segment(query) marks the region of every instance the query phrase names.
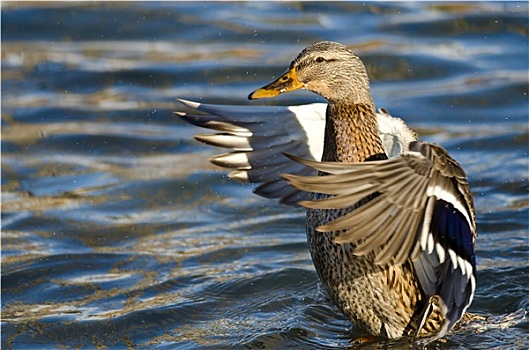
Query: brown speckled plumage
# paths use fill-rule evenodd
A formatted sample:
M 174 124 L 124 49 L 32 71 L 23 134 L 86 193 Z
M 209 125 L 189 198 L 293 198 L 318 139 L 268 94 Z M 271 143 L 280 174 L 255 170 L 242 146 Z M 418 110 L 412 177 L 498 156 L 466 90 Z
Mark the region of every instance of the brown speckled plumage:
M 402 336 L 421 299 L 416 279 L 413 274 L 413 269 L 408 262 L 400 266 L 377 265 L 373 263 L 374 253 L 366 256 L 356 256 L 353 252 L 354 247 L 350 244 L 339 244 L 332 242 L 338 232 L 328 232 L 324 233 L 316 232 L 315 228 L 345 214 L 348 210 L 328 210 L 310 209 L 307 213 L 307 237 L 309 249 L 316 269 L 331 297 L 341 311 L 356 324 L 374 334 L 394 338 Z
M 384 149 L 376 128 L 376 116 L 373 104 L 357 104 L 347 105 L 330 103 L 327 109 L 325 137 L 324 142 L 324 149 L 322 161 L 353 162 L 362 162 L 378 155 L 383 155 L 380 159 L 386 158 Z
M 378 265 L 374 263 L 375 253 L 364 256 L 358 256 L 353 253 L 354 244 L 338 244 L 333 241 L 341 232 L 317 232 L 315 228 L 332 221 L 355 209 L 375 196 L 370 196 L 352 207 L 345 209 L 307 209 L 307 238 L 309 250 L 315 267 L 331 298 L 344 314 L 356 324 L 374 334 L 394 338 L 402 336 L 407 326 L 412 334 L 416 329 L 411 322 L 422 298 L 412 265 L 408 262 L 400 266 Z M 387 159 L 380 139 L 376 131 L 375 109 L 372 104 L 363 104 L 347 105 L 330 103 L 327 110 L 324 150 L 322 161 L 351 162 L 363 162 L 369 159 Z M 321 200 L 329 196 L 314 193 L 314 199 Z

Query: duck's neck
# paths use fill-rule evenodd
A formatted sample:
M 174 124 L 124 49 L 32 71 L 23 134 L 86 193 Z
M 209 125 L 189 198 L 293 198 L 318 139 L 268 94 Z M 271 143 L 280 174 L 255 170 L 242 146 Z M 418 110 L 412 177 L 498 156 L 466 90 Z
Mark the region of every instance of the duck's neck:
M 327 108 L 323 156 L 321 161 L 350 162 L 362 162 L 370 160 L 385 159 L 387 158 L 380 138 L 377 129 L 376 113 L 372 104 L 352 104 L 348 105 L 329 103 Z

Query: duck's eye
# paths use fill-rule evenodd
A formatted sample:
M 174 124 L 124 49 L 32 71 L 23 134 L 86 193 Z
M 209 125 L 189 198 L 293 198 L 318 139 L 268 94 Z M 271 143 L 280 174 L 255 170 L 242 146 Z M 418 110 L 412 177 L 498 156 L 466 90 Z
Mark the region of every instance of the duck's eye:
M 321 63 L 325 61 L 325 60 L 324 58 L 320 56 L 321 57 L 317 57 L 316 60 L 317 63 Z

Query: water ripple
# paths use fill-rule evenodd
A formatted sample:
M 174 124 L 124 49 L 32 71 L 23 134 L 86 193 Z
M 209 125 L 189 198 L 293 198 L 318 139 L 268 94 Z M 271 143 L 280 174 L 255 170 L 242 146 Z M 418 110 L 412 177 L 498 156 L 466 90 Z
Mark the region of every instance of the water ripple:
M 528 323 L 523 314 L 529 309 L 527 269 L 529 239 L 528 154 L 528 45 L 527 2 L 410 3 L 312 2 L 130 2 L 102 3 L 6 2 L 2 10 L 2 348 L 302 348 L 355 348 L 354 340 L 362 335 L 329 301 L 313 267 L 306 246 L 303 210 L 290 210 L 252 194 L 252 186 L 236 184 L 206 160 L 215 151 L 191 139 L 198 131 L 173 116 L 178 97 L 211 103 L 248 104 L 247 93 L 282 73 L 298 50 L 317 40 L 339 40 L 363 57 L 371 79 L 375 103 L 404 118 L 426 140 L 443 144 L 466 169 L 475 197 L 479 236 L 477 248 L 478 288 L 470 312 L 492 318 L 479 329 L 456 331 L 428 349 L 529 348 Z M 322 100 L 306 91 L 281 96 L 267 104 L 300 104 Z M 407 340 L 377 340 L 363 348 L 409 349 Z

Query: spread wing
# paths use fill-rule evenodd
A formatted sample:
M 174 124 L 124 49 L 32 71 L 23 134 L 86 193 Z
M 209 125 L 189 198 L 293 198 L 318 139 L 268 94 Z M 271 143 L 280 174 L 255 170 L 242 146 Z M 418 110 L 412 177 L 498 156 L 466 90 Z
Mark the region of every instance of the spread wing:
M 214 164 L 230 170 L 229 177 L 240 182 L 246 182 L 260 184 L 253 192 L 267 198 L 280 198 L 280 203 L 297 206 L 299 201 L 310 199 L 310 194 L 292 187 L 280 176 L 284 173 L 309 176 L 318 174 L 316 170 L 293 161 L 283 154 L 288 153 L 312 160 L 320 160 L 322 155 L 325 124 L 326 104 L 319 103 L 296 106 L 238 106 L 202 104 L 184 100 L 178 100 L 192 112 L 179 111 L 175 113 L 184 120 L 195 125 L 216 131 L 215 134 L 196 135 L 195 139 L 210 145 L 231 149 L 231 152 L 217 155 L 209 160 Z M 402 120 L 391 116 L 384 109 L 378 112 L 379 132 L 389 156 L 395 156 L 407 149 L 407 145 L 416 138 L 416 134 L 408 128 Z
M 375 264 L 403 264 L 408 258 L 412 261 L 421 287 L 427 296 L 441 296 L 443 304 L 445 320 L 439 336 L 444 335 L 460 318 L 471 302 L 475 288 L 475 262 L 474 243 L 477 235 L 473 202 L 465 174 L 460 165 L 440 146 L 421 142 L 412 142 L 409 146 L 409 151 L 391 159 L 361 163 L 321 163 L 290 156 L 295 160 L 312 168 L 331 175 L 306 177 L 294 175 L 283 175 L 294 187 L 310 192 L 332 194 L 328 199 L 301 202 L 304 206 L 317 209 L 349 208 L 368 195 L 379 193 L 372 200 L 334 221 L 319 227 L 318 231 L 343 231 L 336 239 L 336 243 L 351 243 L 355 245 L 354 253 L 361 256 L 375 251 Z

